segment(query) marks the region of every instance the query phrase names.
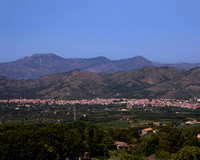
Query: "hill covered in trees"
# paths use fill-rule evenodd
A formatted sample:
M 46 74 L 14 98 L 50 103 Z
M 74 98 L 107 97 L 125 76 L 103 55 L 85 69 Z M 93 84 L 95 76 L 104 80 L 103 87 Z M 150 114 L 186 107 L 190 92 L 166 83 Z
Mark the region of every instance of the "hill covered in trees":
M 198 67 L 188 70 L 181 71 L 170 67 L 144 67 L 144 68 L 127 71 L 118 72 L 111 74 L 112 73 L 103 74 L 91 73 L 79 70 L 74 70 L 67 72 L 57 74 L 53 74 L 42 77 L 36 80 L 16 80 L 1 76 L 0 77 L 0 90 L 1 88 L 0 96 L 2 99 L 13 98 L 35 98 L 46 99 L 50 98 L 57 99 L 91 99 L 99 97 L 100 98 L 156 98 L 158 97 L 184 99 L 195 97 L 200 97 L 200 68 Z

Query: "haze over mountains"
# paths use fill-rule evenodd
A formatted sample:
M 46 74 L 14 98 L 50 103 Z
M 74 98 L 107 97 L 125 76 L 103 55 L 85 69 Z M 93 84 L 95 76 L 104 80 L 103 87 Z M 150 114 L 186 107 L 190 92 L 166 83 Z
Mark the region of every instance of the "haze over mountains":
M 25 57 L 16 61 L 5 63 L 0 63 L 0 75 L 5 76 L 16 79 L 37 79 L 41 77 L 49 74 L 66 72 L 71 70 L 78 69 L 88 72 L 99 73 L 114 73 L 120 71 L 128 71 L 134 69 L 138 69 L 147 66 L 159 67 L 164 66 L 168 66 L 173 67 L 180 70 L 189 69 L 193 68 L 200 65 L 200 63 L 196 64 L 185 63 L 177 64 L 163 64 L 150 61 L 141 56 L 136 56 L 136 57 L 118 60 L 111 60 L 105 57 L 85 58 L 68 58 L 66 59 L 50 53 L 51 54 L 35 54 L 29 57 Z
M 50 98 L 59 99 L 91 99 L 99 97 L 100 98 L 169 98 L 173 98 L 182 99 L 196 97 L 194 96 L 200 97 L 200 66 L 193 69 L 181 71 L 171 67 L 144 67 L 144 68 L 127 71 L 118 72 L 114 73 L 108 73 L 100 74 L 82 71 L 80 70 L 74 70 L 62 73 L 48 75 L 40 78 L 36 80 L 17 80 L 11 79 L 0 75 L 0 96 L 2 99 L 13 98 L 37 98 L 46 99 Z

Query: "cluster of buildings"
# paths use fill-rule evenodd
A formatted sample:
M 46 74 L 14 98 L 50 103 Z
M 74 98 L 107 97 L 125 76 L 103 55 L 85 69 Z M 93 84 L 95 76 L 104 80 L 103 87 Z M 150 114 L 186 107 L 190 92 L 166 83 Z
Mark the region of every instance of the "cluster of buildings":
M 76 100 L 62 100 L 48 99 L 44 100 L 38 99 L 14 99 L 4 100 L 0 100 L 0 103 L 20 103 L 25 104 L 29 103 L 38 104 L 47 104 L 52 105 L 56 104 L 61 105 L 69 104 L 73 105 L 77 104 L 84 105 L 93 105 L 97 104 L 104 105 L 114 104 L 121 105 L 127 105 L 127 108 L 131 108 L 136 105 L 147 106 L 152 105 L 150 106 L 160 107 L 171 106 L 175 107 L 188 108 L 194 108 L 192 109 L 200 108 L 200 99 L 195 99 L 197 100 L 192 99 L 188 100 L 168 99 L 113 99 L 115 98 L 109 99 L 105 99 L 96 98 L 96 99 L 87 100 L 89 99 Z
M 168 106 L 169 108 L 169 106 L 185 108 L 191 108 L 195 109 L 196 108 L 200 108 L 200 101 L 194 100 L 193 99 L 189 100 L 185 100 L 171 99 L 150 99 L 152 100 L 148 99 L 132 99 L 128 100 L 128 101 L 127 105 L 131 107 L 131 106 L 138 105 L 148 106 L 149 105 L 157 107 L 163 107 Z

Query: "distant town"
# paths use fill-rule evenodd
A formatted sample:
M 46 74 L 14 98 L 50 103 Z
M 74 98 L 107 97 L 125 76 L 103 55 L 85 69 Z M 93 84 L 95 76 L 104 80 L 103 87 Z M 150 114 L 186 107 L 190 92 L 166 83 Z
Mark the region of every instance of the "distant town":
M 55 105 L 53 104 L 62 105 L 70 104 L 73 105 L 77 104 L 84 105 L 96 105 L 94 104 L 107 105 L 113 104 L 120 105 L 126 105 L 127 108 L 131 108 L 135 106 L 134 105 L 150 106 L 159 107 L 163 107 L 168 106 L 185 108 L 192 109 L 200 108 L 200 99 L 196 98 L 188 100 L 170 99 L 124 99 L 126 98 L 120 99 L 102 99 L 98 98 L 89 100 L 85 99 L 79 100 L 62 100 L 48 99 L 44 100 L 40 99 L 12 99 L 6 100 L 0 99 L 0 103 L 15 103 L 26 104 L 30 103 L 37 104 L 42 104 Z

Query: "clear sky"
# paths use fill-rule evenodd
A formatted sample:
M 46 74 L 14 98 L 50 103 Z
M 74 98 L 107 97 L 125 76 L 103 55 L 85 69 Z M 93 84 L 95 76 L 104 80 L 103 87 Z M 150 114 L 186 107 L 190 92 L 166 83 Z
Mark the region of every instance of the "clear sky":
M 53 53 L 65 58 L 89 58 L 99 56 L 104 56 L 111 59 L 117 59 L 128 58 L 140 55 L 150 60 L 158 62 L 200 62 L 200 0 L 0 0 L 0 62 L 5 62 L 15 60 L 26 56 L 30 56 L 35 53 Z

